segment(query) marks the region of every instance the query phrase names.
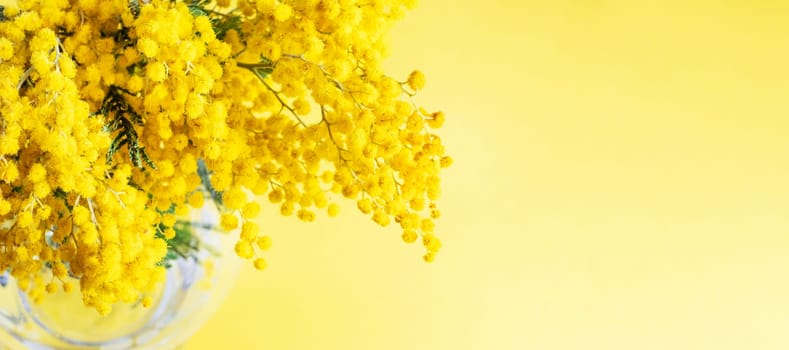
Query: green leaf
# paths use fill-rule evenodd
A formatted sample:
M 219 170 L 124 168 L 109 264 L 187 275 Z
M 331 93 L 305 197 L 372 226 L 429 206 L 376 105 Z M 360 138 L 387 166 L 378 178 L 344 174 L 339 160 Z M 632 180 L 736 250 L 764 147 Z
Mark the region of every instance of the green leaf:
M 166 239 L 162 232 L 169 228 L 160 224 L 157 230 L 157 237 L 166 241 L 168 248 L 166 255 L 159 263 L 160 266 L 171 267 L 174 260 L 181 259 L 193 259 L 199 261 L 197 254 L 201 248 L 199 240 L 194 235 L 193 230 L 197 223 L 183 220 L 178 220 L 172 227 L 176 235 L 171 239 Z
M 120 148 L 128 143 L 128 139 L 123 134 L 119 134 L 112 142 L 107 152 L 106 161 L 108 164 L 112 163 L 112 159 L 114 155 Z
M 241 16 L 233 15 L 227 15 L 227 17 L 215 18 L 212 21 L 215 34 L 218 39 L 223 40 L 228 32 L 231 30 L 235 30 L 241 34 L 241 25 L 242 21 Z
M 224 39 L 225 35 L 231 30 L 235 30 L 240 33 L 241 33 L 242 16 L 232 14 L 232 11 L 228 13 L 222 13 L 215 10 L 208 10 L 206 7 L 210 5 L 212 1 L 184 1 L 188 3 L 188 8 L 193 17 L 206 16 L 210 18 L 215 36 L 220 40 Z
M 156 166 L 147 153 L 147 152 L 144 151 L 144 147 L 141 147 L 140 149 L 142 153 L 141 154 L 142 160 L 151 168 L 155 170 L 158 168 Z
M 138 168 L 145 169 L 145 165 L 153 169 L 157 169 L 154 163 L 146 152 L 144 147 L 140 142 L 135 125 L 144 125 L 144 121 L 140 115 L 133 110 L 132 106 L 128 104 L 124 94 L 133 95 L 129 91 L 118 86 L 112 85 L 106 95 L 99 110 L 90 114 L 93 116 L 101 115 L 105 118 L 104 131 L 111 133 L 117 132 L 108 150 L 106 157 L 107 163 L 111 165 L 114 154 L 123 146 L 127 146 L 130 161 Z
M 189 5 L 188 8 L 191 15 L 195 17 L 204 16 L 208 16 L 208 13 L 203 9 L 199 6 L 195 5 Z
M 222 202 L 223 193 L 215 189 L 212 184 L 210 178 L 210 172 L 206 165 L 204 160 L 202 158 L 198 160 L 198 174 L 201 180 L 201 184 L 210 195 L 212 199 L 218 208 L 222 206 Z
M 140 4 L 139 0 L 130 0 L 128 5 L 131 12 L 135 19 L 139 16 L 140 12 L 140 8 L 141 4 Z
M 262 55 L 259 62 L 253 63 L 237 63 L 238 67 L 244 68 L 252 72 L 258 76 L 262 80 L 272 73 L 275 67 L 275 63 L 266 57 Z
M 261 57 L 261 61 L 259 63 L 260 66 L 254 69 L 254 73 L 262 79 L 264 79 L 273 72 L 274 68 L 274 63 L 269 59 L 265 57 Z

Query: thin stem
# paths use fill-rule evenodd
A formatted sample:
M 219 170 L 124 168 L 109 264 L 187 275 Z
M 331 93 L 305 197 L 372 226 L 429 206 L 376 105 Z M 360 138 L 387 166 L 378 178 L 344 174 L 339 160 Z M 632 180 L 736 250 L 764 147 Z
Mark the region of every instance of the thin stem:
M 300 118 L 293 108 L 286 103 L 281 97 L 278 92 L 265 82 L 262 78 L 258 76 L 259 79 L 268 90 L 273 93 L 277 100 L 280 102 L 281 106 L 291 112 L 291 113 L 297 120 L 301 126 L 306 128 L 307 126 L 304 121 Z
M 91 199 L 87 199 L 87 201 L 89 209 L 91 216 L 91 221 L 93 222 L 97 229 L 99 229 L 99 225 L 97 221 L 96 215 L 94 209 L 93 202 Z
M 25 71 L 20 79 L 20 80 L 17 86 L 17 90 L 19 91 L 23 87 L 25 83 L 29 78 L 33 70 L 33 68 L 32 66 L 25 70 Z
M 348 150 L 343 148 L 339 145 L 334 137 L 332 130 L 331 124 L 326 118 L 326 112 L 325 107 L 324 105 L 320 105 L 321 114 L 322 120 L 321 118 L 321 123 L 323 123 L 326 125 L 329 136 L 332 142 L 339 151 L 349 152 Z

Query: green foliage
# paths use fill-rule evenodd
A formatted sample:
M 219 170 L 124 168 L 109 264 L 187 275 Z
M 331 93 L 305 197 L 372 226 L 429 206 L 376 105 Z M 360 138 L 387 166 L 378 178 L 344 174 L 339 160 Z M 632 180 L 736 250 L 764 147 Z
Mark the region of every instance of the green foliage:
M 130 0 L 128 5 L 131 12 L 134 17 L 136 18 L 139 16 L 140 12 L 140 5 L 141 5 L 139 0 Z
M 241 30 L 240 30 L 242 21 L 241 16 L 237 15 L 219 15 L 221 16 L 212 18 L 212 22 L 215 34 L 218 39 L 223 40 L 228 32 L 231 30 L 234 30 L 241 34 Z
M 237 64 L 239 67 L 244 68 L 252 72 L 258 76 L 261 80 L 265 78 L 272 73 L 275 67 L 275 63 L 266 57 L 261 56 L 260 60 L 259 62 L 250 64 L 238 62 Z
M 172 266 L 172 262 L 180 258 L 199 260 L 197 254 L 200 249 L 200 243 L 193 234 L 194 223 L 182 220 L 178 220 L 172 227 L 176 235 L 171 239 L 166 239 L 162 233 L 167 227 L 160 225 L 158 230 L 157 237 L 166 240 L 168 246 L 168 250 L 160 265 L 169 268 Z
M 188 5 L 188 8 L 190 12 L 194 17 L 203 16 L 208 16 L 208 12 L 204 9 L 204 6 L 206 6 L 211 3 L 208 1 L 200 0 L 202 1 L 190 1 Z
M 126 67 L 127 72 L 131 75 L 142 75 L 144 71 L 144 70 L 148 63 L 147 59 L 143 58 L 137 62 Z
M 222 198 L 223 194 L 215 189 L 212 184 L 210 178 L 210 172 L 205 163 L 204 159 L 198 159 L 198 174 L 201 180 L 201 183 L 204 188 L 210 195 L 215 204 L 219 207 L 223 206 L 222 205 Z
M 62 188 L 58 187 L 58 188 L 54 189 L 52 195 L 56 198 L 57 198 L 61 199 L 64 203 L 64 204 L 69 211 L 70 213 L 73 209 L 73 206 L 69 203 L 67 194 Z
M 208 0 L 193 0 L 191 1 L 187 1 L 189 10 L 192 15 L 196 17 L 201 16 L 208 16 L 211 20 L 213 29 L 215 34 L 218 39 L 222 40 L 230 30 L 234 30 L 241 34 L 241 27 L 242 19 L 241 15 L 235 14 L 232 12 L 224 13 L 208 8 L 212 1 Z
M 103 115 L 105 119 L 104 131 L 117 134 L 111 143 L 106 156 L 107 163 L 111 164 L 113 156 L 124 146 L 127 147 L 130 159 L 135 166 L 144 170 L 146 165 L 153 169 L 157 168 L 146 152 L 144 147 L 140 142 L 139 137 L 135 129 L 135 125 L 139 126 L 143 125 L 143 120 L 139 114 L 135 112 L 125 99 L 124 93 L 132 95 L 129 91 L 117 86 L 111 85 L 103 100 L 100 109 L 91 115 Z

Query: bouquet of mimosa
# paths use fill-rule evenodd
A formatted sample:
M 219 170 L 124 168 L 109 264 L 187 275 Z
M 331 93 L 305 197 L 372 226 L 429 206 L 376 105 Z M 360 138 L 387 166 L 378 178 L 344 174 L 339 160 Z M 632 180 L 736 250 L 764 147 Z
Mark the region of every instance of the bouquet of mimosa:
M 212 204 L 219 208 L 221 229 L 238 233 L 235 252 L 259 269 L 266 268 L 265 252 L 272 242 L 255 221 L 265 201 L 277 207 L 281 214 L 310 222 L 319 210 L 337 216 L 342 198 L 356 202 L 357 209 L 384 227 L 396 222 L 406 243 L 420 241 L 425 249 L 424 260 L 431 262 L 442 245 L 434 233 L 441 170 L 452 163 L 435 131 L 444 124 L 444 113 L 428 111 L 417 103 L 416 95 L 425 85 L 425 76 L 418 70 L 399 80 L 382 72 L 386 31 L 414 4 L 414 0 L 191 0 L 21 0 L 0 6 L 0 263 L 0 270 L 9 272 L 34 301 L 60 289 L 81 293 L 83 302 L 104 315 L 117 302 L 150 304 L 147 294 L 161 282 L 172 259 L 193 257 L 201 248 L 200 240 L 191 235 L 184 218 L 190 209 Z

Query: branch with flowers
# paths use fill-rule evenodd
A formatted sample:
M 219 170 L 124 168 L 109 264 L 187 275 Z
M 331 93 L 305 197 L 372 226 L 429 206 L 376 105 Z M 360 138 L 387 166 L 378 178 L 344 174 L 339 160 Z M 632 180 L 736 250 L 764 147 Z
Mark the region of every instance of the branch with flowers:
M 181 218 L 191 209 L 214 204 L 221 210 L 221 228 L 229 232 L 240 228 L 235 252 L 261 270 L 267 265 L 263 254 L 271 245 L 271 237 L 262 233 L 255 220 L 261 209 L 260 197 L 264 197 L 284 215 L 312 222 L 320 209 L 336 217 L 342 198 L 355 201 L 359 210 L 381 226 L 397 223 L 407 244 L 421 239 L 425 261 L 432 261 L 442 244 L 434 234 L 434 220 L 439 218 L 440 172 L 452 163 L 435 131 L 443 126 L 444 113 L 428 111 L 417 103 L 416 94 L 425 86 L 425 75 L 415 70 L 403 82 L 385 75 L 381 67 L 385 34 L 415 1 L 404 0 L 367 1 L 205 0 L 177 1 L 162 0 L 58 1 L 21 0 L 14 6 L 0 7 L 0 229 L 0 269 L 9 271 L 35 301 L 58 289 L 75 289 L 66 278 L 77 278 L 84 304 L 106 314 L 116 302 L 146 302 L 146 294 L 162 281 L 171 259 L 192 258 L 201 247 Z

